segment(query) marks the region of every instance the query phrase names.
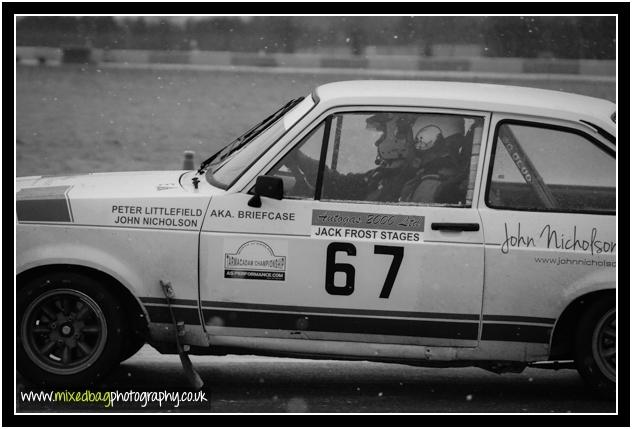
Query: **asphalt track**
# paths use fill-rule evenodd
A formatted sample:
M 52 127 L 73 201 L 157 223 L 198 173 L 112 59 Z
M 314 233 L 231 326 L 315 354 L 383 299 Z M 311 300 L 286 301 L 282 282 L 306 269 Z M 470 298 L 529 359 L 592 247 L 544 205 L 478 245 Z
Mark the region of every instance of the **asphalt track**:
M 192 360 L 205 384 L 203 391 L 210 401 L 182 404 L 177 408 L 171 403 L 140 405 L 119 402 L 109 409 L 92 407 L 92 411 L 110 412 L 185 411 L 220 413 L 526 413 L 615 413 L 615 402 L 596 398 L 586 388 L 575 370 L 526 369 L 523 373 L 498 375 L 475 368 L 436 369 L 377 363 L 318 360 L 303 360 L 230 355 L 223 357 L 192 356 Z M 139 353 L 119 366 L 104 382 L 92 390 L 115 391 L 189 391 L 178 356 L 160 354 L 146 345 Z M 31 405 L 29 411 L 61 411 L 60 406 L 38 407 Z M 18 390 L 26 382 L 18 375 Z M 62 410 L 71 411 L 78 409 L 70 407 Z

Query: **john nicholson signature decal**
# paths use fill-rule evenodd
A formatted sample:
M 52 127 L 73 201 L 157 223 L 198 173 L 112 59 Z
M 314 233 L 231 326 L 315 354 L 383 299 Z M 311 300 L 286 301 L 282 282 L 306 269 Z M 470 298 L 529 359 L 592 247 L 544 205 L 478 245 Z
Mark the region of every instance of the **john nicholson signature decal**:
M 577 227 L 573 225 L 572 234 L 566 234 L 553 228 L 548 224 L 544 226 L 538 235 L 534 236 L 524 234 L 519 223 L 515 232 L 510 232 L 507 223 L 504 224 L 505 235 L 505 239 L 501 246 L 501 253 L 508 254 L 511 248 L 545 247 L 548 249 L 555 249 L 577 251 L 590 251 L 591 255 L 599 254 L 614 253 L 616 248 L 616 243 L 612 241 L 605 241 L 600 239 L 597 228 L 591 228 L 590 235 L 581 233 L 578 235 Z

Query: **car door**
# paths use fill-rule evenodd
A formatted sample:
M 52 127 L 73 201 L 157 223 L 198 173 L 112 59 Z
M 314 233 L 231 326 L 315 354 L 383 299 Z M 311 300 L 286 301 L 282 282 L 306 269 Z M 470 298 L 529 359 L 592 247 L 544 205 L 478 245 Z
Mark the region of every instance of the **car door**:
M 392 345 L 425 345 L 475 348 L 478 341 L 483 288 L 483 234 L 475 202 L 480 171 L 478 157 L 488 121 L 487 113 L 421 109 L 348 107 L 324 113 L 280 152 L 261 173 L 279 177 L 284 181 L 284 199 L 278 200 L 263 197 L 261 208 L 248 206 L 254 181 L 240 191 L 212 199 L 203 225 L 200 244 L 200 300 L 207 331 L 221 344 L 221 338 L 262 338 L 315 340 L 319 353 L 339 353 L 340 341 Z M 432 159 L 437 165 L 432 169 L 420 159 L 431 159 L 421 148 L 430 144 L 438 148 Z M 273 347 L 288 347 L 286 341 Z M 235 340 L 232 344 L 254 344 Z M 443 135 L 435 130 L 444 127 Z
M 616 211 L 615 148 L 587 126 L 559 121 L 493 114 L 493 144 L 488 148 L 490 161 L 485 173 L 486 188 L 479 204 L 485 232 L 485 256 L 486 260 L 483 341 L 504 341 L 528 343 L 533 354 L 546 358 L 553 325 L 567 305 L 577 297 L 594 290 L 614 287 L 616 256 L 615 215 Z

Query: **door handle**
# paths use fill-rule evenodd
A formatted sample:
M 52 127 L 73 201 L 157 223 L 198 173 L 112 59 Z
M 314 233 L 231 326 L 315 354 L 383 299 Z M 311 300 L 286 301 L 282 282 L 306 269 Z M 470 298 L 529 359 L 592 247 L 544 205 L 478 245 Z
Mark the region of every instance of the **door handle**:
M 457 231 L 477 231 L 481 228 L 478 223 L 431 223 L 431 229 L 434 230 Z

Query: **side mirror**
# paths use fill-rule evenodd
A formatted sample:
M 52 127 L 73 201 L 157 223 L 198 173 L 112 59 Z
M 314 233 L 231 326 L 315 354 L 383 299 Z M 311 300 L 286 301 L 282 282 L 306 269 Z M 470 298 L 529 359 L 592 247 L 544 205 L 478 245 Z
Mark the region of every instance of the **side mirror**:
M 272 198 L 279 200 L 283 199 L 283 182 L 281 178 L 274 176 L 264 176 L 266 175 L 257 177 L 254 189 L 254 194 L 248 202 L 248 206 L 257 208 L 261 206 L 261 196 Z

